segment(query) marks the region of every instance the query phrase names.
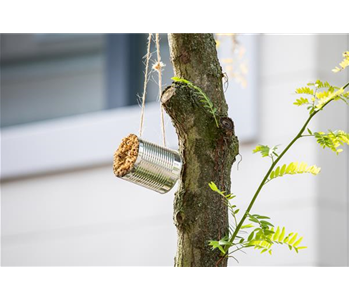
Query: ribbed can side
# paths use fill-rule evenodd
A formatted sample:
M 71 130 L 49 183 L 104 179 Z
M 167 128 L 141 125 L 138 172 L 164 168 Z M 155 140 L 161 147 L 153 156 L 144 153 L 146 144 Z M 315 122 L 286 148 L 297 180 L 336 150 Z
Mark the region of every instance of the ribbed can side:
M 179 154 L 175 151 L 153 144 L 138 138 L 139 142 L 139 147 L 138 156 L 134 166 L 129 173 L 122 177 L 124 179 L 160 193 L 166 193 L 174 186 L 179 177 L 182 163 Z

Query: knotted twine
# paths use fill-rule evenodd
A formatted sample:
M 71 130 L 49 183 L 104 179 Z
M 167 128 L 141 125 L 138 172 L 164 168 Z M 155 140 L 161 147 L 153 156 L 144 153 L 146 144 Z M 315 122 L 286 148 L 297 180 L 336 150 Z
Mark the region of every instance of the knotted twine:
M 160 103 L 161 127 L 162 130 L 163 146 L 166 147 L 165 131 L 164 118 L 164 111 L 163 107 L 161 103 L 162 85 L 162 69 L 164 65 L 161 61 L 159 37 L 159 33 L 155 33 L 155 40 L 157 56 L 157 61 L 152 68 L 157 71 L 158 75 L 158 99 Z M 150 54 L 150 49 L 152 37 L 152 33 L 149 33 L 148 37 L 147 46 L 146 63 L 144 81 L 144 85 L 142 99 L 141 115 L 140 122 L 139 137 L 141 137 L 143 132 L 143 127 L 145 111 L 145 107 L 146 93 L 148 81 L 149 65 L 151 53 Z

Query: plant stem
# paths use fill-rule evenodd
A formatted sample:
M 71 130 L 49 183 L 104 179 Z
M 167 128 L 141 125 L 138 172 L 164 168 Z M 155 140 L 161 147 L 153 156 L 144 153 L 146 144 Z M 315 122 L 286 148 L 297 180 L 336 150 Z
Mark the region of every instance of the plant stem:
M 234 233 L 229 241 L 231 243 L 233 243 L 240 229 L 248 215 L 258 196 L 269 176 L 272 171 L 276 165 L 284 155 L 291 147 L 302 135 L 302 134 L 305 130 L 308 124 L 311 120 L 319 111 L 315 111 L 310 115 L 301 129 L 294 139 L 293 139 L 283 151 L 272 164 L 265 176 L 260 184 L 249 205 L 244 215 L 237 226 L 234 232 Z M 225 251 L 227 251 L 229 247 L 225 246 Z
M 307 126 L 313 117 L 321 110 L 333 100 L 334 99 L 330 99 L 320 110 L 316 110 L 311 114 L 310 115 L 303 126 L 299 132 L 296 136 L 288 145 L 272 164 L 269 169 L 259 186 L 252 199 L 244 215 L 237 226 L 232 236 L 229 241 L 232 245 L 237 235 L 254 204 L 260 192 L 267 181 L 270 174 L 274 168 L 284 155 L 299 138 L 301 138 L 303 133 L 307 127 Z M 343 90 L 349 86 L 349 82 L 341 88 L 343 89 Z M 223 249 L 227 252 L 229 248 L 228 244 Z

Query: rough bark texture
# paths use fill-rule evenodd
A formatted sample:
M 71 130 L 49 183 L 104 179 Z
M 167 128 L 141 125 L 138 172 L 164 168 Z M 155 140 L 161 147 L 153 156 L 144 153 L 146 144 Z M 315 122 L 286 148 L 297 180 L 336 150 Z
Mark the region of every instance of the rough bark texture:
M 228 108 L 224 95 L 222 83 L 222 70 L 217 57 L 215 40 L 212 34 L 169 34 L 170 53 L 175 75 L 188 80 L 202 89 L 211 100 L 218 111 L 219 128 L 217 128 L 213 117 L 199 100 L 192 89 L 185 85 L 177 83 L 173 84 L 165 90 L 162 96 L 162 102 L 165 109 L 171 118 L 178 135 L 180 152 L 183 160 L 183 166 L 180 181 L 179 189 L 176 194 L 174 204 L 174 220 L 178 233 L 177 251 L 174 265 L 180 267 L 189 266 L 206 267 L 217 266 L 227 266 L 227 259 L 222 260 L 218 250 L 212 250 L 208 244 L 211 239 L 218 240 L 228 233 L 228 213 L 227 208 L 219 195 L 210 190 L 208 183 L 212 181 L 222 190 L 229 192 L 231 183 L 230 177 L 231 167 L 238 152 L 238 141 L 234 132 L 234 123 L 227 115 Z

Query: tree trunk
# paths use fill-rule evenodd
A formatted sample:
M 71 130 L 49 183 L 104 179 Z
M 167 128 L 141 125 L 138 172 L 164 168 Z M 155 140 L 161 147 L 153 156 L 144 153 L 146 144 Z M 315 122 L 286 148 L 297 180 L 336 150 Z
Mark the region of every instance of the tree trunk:
M 223 191 L 229 192 L 231 183 L 230 177 L 232 165 L 238 152 L 238 141 L 235 135 L 233 121 L 227 117 L 228 107 L 225 100 L 222 82 L 222 69 L 218 60 L 215 41 L 212 34 L 169 34 L 169 42 L 171 59 L 176 77 L 184 78 L 202 89 L 211 100 L 217 110 L 219 124 L 218 128 L 213 117 L 190 87 L 184 84 L 174 83 L 163 92 L 162 103 L 166 111 L 170 116 L 178 134 L 179 147 L 183 162 L 179 188 L 175 195 L 174 208 L 174 222 L 177 228 L 178 236 L 175 266 L 180 267 L 191 266 L 202 267 L 227 266 L 227 259 L 222 259 L 219 249 L 213 250 L 209 245 L 209 240 L 217 240 L 228 234 L 228 211 L 221 196 L 211 190 L 208 185 L 212 180 Z

